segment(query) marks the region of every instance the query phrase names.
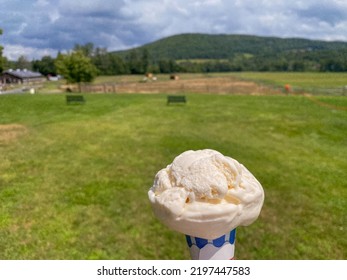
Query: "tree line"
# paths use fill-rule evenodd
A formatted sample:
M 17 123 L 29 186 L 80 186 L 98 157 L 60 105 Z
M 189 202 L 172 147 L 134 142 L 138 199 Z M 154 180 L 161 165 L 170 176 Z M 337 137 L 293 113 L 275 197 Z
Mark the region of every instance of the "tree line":
M 3 48 L 0 44 L 0 73 L 3 71 L 4 59 L 2 55 Z M 1 36 L 3 32 L 1 28 L 0 30 L 0 34 Z

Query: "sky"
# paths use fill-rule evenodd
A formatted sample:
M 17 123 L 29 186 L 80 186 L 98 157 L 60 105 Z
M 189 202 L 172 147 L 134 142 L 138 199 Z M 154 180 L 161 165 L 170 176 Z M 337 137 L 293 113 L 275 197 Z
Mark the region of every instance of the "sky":
M 313 39 L 347 41 L 347 0 L 341 0 L 199 0 L 59 0 L 0 0 L 0 29 L 4 30 L 0 38 L 0 45 L 4 47 L 3 55 L 12 60 L 16 60 L 20 56 L 24 56 L 29 60 L 41 58 L 46 55 L 55 57 L 58 51 L 65 52 L 71 50 L 77 44 L 83 45 L 90 42 L 96 47 L 106 48 L 110 51 L 133 48 L 168 36 L 185 33 L 230 34 L 241 34 L 289 38 L 294 37 Z

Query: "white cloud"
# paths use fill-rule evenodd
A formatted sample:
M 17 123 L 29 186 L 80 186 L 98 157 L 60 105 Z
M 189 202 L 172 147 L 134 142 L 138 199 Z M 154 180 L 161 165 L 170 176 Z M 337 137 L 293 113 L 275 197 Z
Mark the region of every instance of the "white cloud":
M 70 49 L 77 43 L 83 44 L 91 41 L 95 45 L 113 50 L 140 45 L 171 35 L 192 32 L 209 33 L 244 34 L 289 37 L 302 37 L 318 39 L 341 40 L 347 40 L 347 0 L 295 0 L 291 1 L 281 0 L 195 0 L 191 1 L 183 0 L 100 0 L 30 0 L 26 1 L 16 0 L 0 0 L 5 9 L 0 10 L 0 28 L 4 28 L 4 35 L 0 36 L 0 44 L 11 46 L 21 46 L 28 54 L 31 48 L 38 51 L 32 51 L 33 55 L 40 51 Z
M 55 23 L 57 20 L 61 18 L 61 16 L 60 12 L 56 9 L 51 9 L 53 10 L 49 10 L 48 13 L 50 20 L 51 23 Z
M 50 4 L 49 1 L 45 0 L 37 0 L 35 4 L 34 2 L 34 6 L 41 7 L 45 7 L 49 5 Z
M 41 48 L 25 47 L 21 45 L 16 45 L 6 44 L 5 46 L 4 44 L 3 55 L 6 57 L 10 60 L 17 60 L 20 56 L 24 56 L 28 59 L 39 59 L 44 56 L 50 56 L 55 57 L 57 53 L 57 51 L 53 49 L 45 48 Z

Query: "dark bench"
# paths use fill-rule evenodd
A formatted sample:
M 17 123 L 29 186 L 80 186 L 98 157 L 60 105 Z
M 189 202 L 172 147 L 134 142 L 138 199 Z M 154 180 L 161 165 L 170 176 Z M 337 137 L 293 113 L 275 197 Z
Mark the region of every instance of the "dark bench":
M 168 96 L 167 97 L 167 104 L 169 105 L 171 103 L 186 103 L 187 101 L 185 96 L 179 95 L 170 95 Z
M 84 104 L 85 102 L 84 96 L 82 95 L 66 95 L 66 103 L 69 104 Z

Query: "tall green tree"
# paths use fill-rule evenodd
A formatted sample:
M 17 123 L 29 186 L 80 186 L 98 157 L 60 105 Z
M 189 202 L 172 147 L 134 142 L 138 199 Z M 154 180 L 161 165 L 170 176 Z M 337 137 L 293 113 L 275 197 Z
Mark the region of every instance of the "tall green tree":
M 86 45 L 75 44 L 73 51 L 78 52 L 82 52 L 85 56 L 90 57 L 94 56 L 95 52 L 96 51 L 93 43 L 89 42 L 89 43 L 84 44 Z
M 48 74 L 55 75 L 56 73 L 55 63 L 55 59 L 50 56 L 45 56 L 40 60 L 35 60 L 32 62 L 32 66 L 33 70 L 39 72 L 44 75 L 47 76 Z
M 92 59 L 93 64 L 95 65 L 99 72 L 99 74 L 106 75 L 107 75 L 110 73 L 111 63 L 109 59 L 108 58 L 108 53 L 106 48 L 101 48 L 98 47 L 95 49 L 95 53 Z
M 144 48 L 142 52 L 141 61 L 141 68 L 143 69 L 141 69 L 143 73 L 149 72 L 148 71 L 148 70 L 150 63 L 150 57 L 149 52 L 147 48 Z
M 129 70 L 124 61 L 118 56 L 114 54 L 110 53 L 107 56 L 110 62 L 110 67 L 112 67 L 108 70 L 110 70 L 109 74 L 113 75 L 128 74 L 129 74 Z
M 90 58 L 85 55 L 80 51 L 76 51 L 68 54 L 59 54 L 56 60 L 55 64 L 57 71 L 57 73 L 64 76 L 68 83 L 74 83 L 91 82 L 95 78 L 97 74 L 97 70 L 95 66 L 92 62 Z
M 141 62 L 139 58 L 138 53 L 134 50 L 132 50 L 127 58 L 126 58 L 129 69 L 131 74 L 141 74 L 143 73 L 141 65 Z
M 3 48 L 0 44 L 0 74 L 3 70 L 3 61 L 2 52 Z M 0 34 L 1 36 L 3 32 L 1 28 L 0 30 Z
M 31 62 L 23 55 L 21 55 L 17 60 L 16 62 L 15 60 L 15 68 L 18 69 L 26 69 L 31 70 L 32 66 Z

